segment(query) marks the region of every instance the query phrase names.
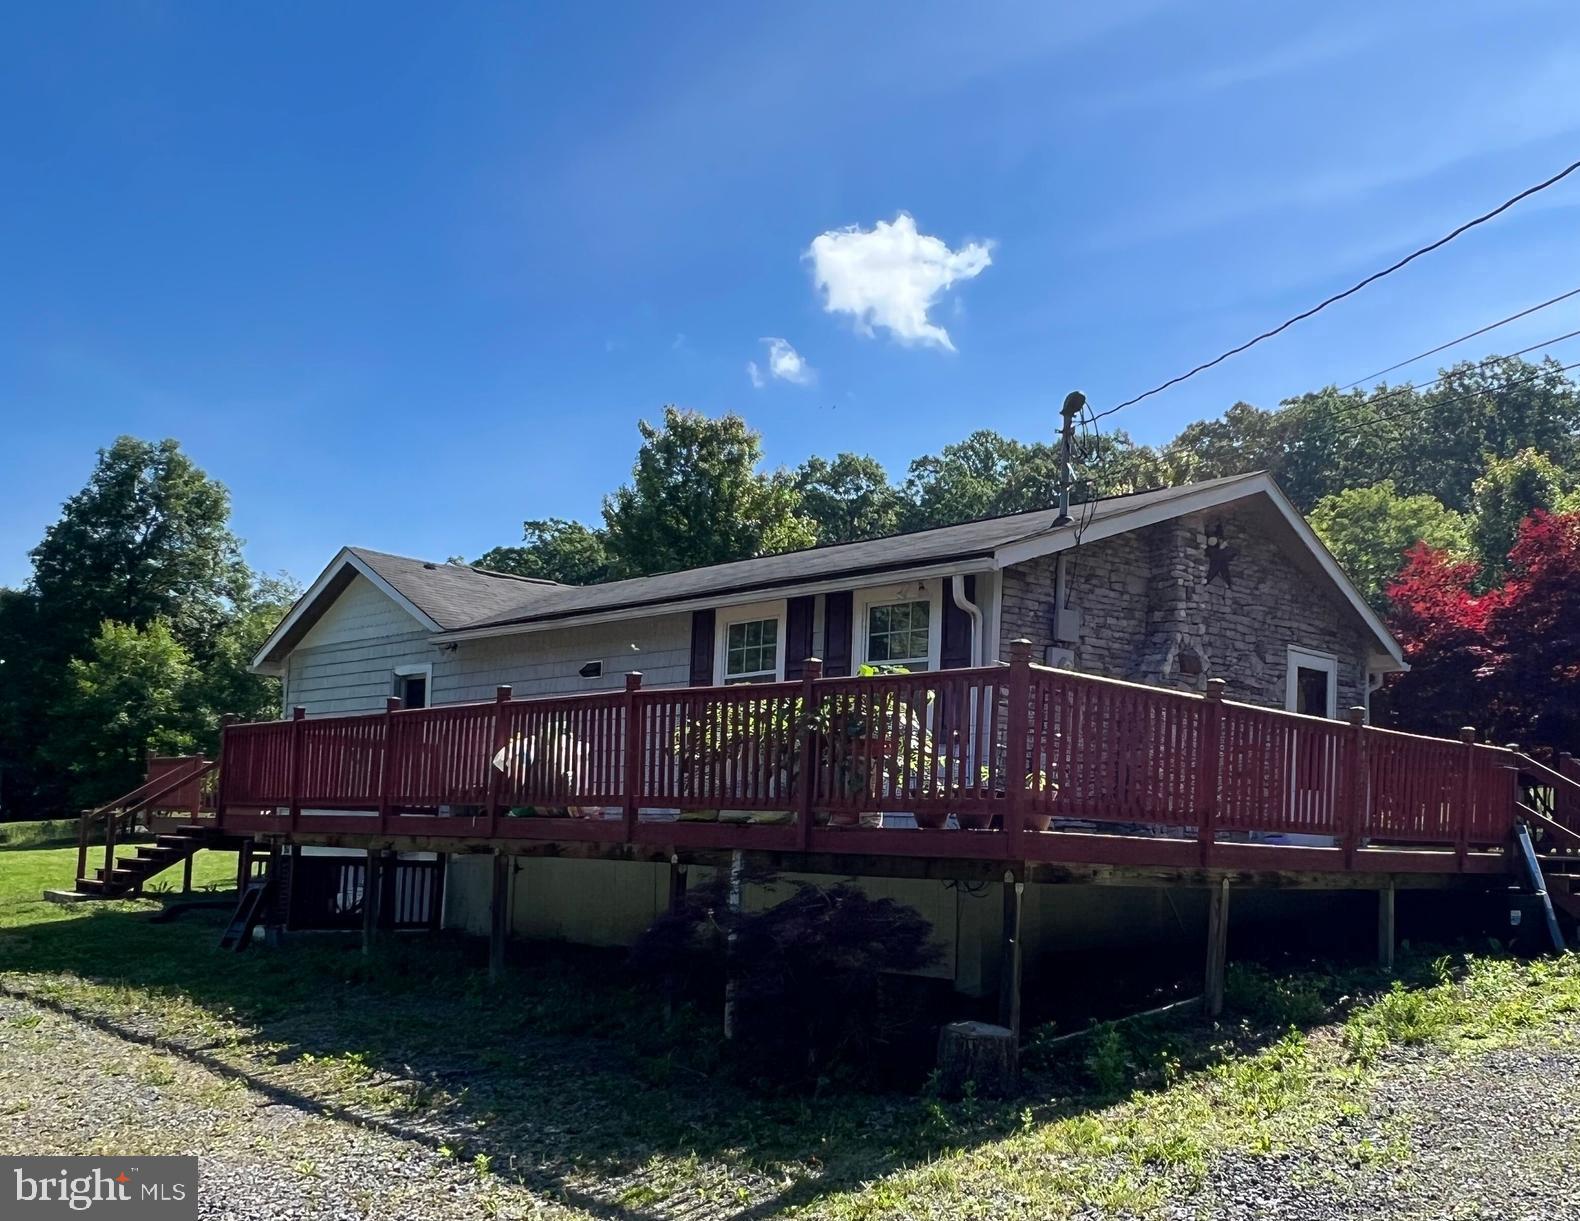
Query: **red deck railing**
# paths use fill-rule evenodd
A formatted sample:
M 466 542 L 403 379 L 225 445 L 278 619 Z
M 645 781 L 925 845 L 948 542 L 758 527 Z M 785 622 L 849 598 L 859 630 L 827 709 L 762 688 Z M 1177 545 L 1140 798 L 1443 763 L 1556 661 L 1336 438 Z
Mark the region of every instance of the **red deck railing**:
M 222 825 L 237 832 L 285 830 L 612 842 L 985 858 L 1240 865 L 1352 868 L 1361 852 L 1374 868 L 1452 869 L 1505 843 L 1518 812 L 1518 756 L 1510 750 L 1401 733 L 1277 711 L 1227 701 L 1220 681 L 1204 697 L 1032 666 L 1022 649 L 1010 665 L 914 674 L 823 679 L 815 660 L 802 680 L 764 685 L 644 690 L 634 675 L 623 692 L 517 700 L 503 687 L 494 702 L 376 713 L 229 726 L 224 733 L 219 803 Z M 886 814 L 914 816 L 916 828 L 881 825 Z

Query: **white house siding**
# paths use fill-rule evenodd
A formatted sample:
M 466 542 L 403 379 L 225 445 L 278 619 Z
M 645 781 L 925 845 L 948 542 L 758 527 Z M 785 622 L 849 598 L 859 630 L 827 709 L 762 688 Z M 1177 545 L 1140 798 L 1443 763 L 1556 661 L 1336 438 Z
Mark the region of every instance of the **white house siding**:
M 645 687 L 684 685 L 689 681 L 690 615 L 683 613 L 458 642 L 453 652 L 429 649 L 434 662 L 433 703 L 449 703 L 491 700 L 498 685 L 510 684 L 516 698 L 622 689 L 628 672 L 641 671 Z M 585 680 L 577 673 L 587 662 L 602 662 L 602 678 Z
M 369 581 L 359 574 L 307 633 L 289 657 L 283 696 L 285 707 L 304 705 L 309 715 L 379 711 L 393 690 L 393 673 L 396 666 L 424 664 L 436 660 L 426 628 Z

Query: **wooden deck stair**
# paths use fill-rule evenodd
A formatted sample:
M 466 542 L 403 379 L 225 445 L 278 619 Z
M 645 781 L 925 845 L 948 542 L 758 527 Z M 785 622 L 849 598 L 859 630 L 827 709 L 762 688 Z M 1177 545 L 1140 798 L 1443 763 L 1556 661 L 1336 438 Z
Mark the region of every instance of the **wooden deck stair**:
M 157 835 L 153 844 L 135 845 L 132 855 L 115 854 L 108 872 L 104 867 L 95 868 L 92 876 L 79 876 L 74 887 L 78 893 L 101 898 L 120 898 L 139 894 L 149 880 L 171 867 L 187 861 L 204 848 L 230 845 L 229 839 L 210 826 L 183 825 L 169 833 Z

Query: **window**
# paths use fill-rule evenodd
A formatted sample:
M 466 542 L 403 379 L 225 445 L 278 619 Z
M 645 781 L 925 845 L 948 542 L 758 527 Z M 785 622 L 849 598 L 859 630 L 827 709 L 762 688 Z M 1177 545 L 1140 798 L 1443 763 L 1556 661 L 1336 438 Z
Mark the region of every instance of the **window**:
M 724 683 L 753 682 L 773 682 L 778 676 L 779 621 L 774 618 L 735 621 L 725 625 L 725 643 L 723 677 Z
M 1292 646 L 1288 650 L 1286 686 L 1286 710 L 1308 715 L 1331 718 L 1337 715 L 1337 693 L 1338 659 L 1333 655 Z
M 720 608 L 716 617 L 713 681 L 720 684 L 751 683 L 772 683 L 783 679 L 783 653 L 785 605 L 781 600 Z
M 392 693 L 401 699 L 403 708 L 425 708 L 429 706 L 429 695 L 432 665 L 398 666 L 394 672 Z
M 578 673 L 582 679 L 596 679 L 602 677 L 603 667 L 601 659 L 587 662 L 579 668 Z
M 931 653 L 931 603 L 928 599 L 911 601 L 867 604 L 866 609 L 865 636 L 865 659 L 869 664 L 903 666 L 919 669 L 928 669 Z

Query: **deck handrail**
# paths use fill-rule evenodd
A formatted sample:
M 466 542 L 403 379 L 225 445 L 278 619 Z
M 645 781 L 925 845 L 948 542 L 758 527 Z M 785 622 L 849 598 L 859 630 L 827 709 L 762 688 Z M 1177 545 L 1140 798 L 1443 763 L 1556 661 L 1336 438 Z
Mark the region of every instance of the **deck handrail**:
M 820 825 L 853 827 L 887 811 L 914 815 L 920 834 L 942 833 L 947 821 L 1000 833 L 949 841 L 971 855 L 1016 860 L 1024 832 L 1042 830 L 1053 816 L 1120 832 L 1131 826 L 1198 841 L 1204 866 L 1235 840 L 1297 836 L 1342 847 L 1347 864 L 1371 843 L 1451 850 L 1462 868 L 1469 853 L 1503 846 L 1516 820 L 1517 785 L 1507 749 L 1479 744 L 1468 730 L 1457 741 L 1365 725 L 1363 708 L 1350 709 L 1348 723 L 1223 699 L 1224 683 L 1213 679 L 1207 693 L 1175 691 L 1037 665 L 1018 641 L 1009 663 L 961 669 L 825 677 L 813 658 L 799 680 L 760 685 L 643 688 L 640 674 L 628 675 L 625 689 L 517 699 L 503 686 L 493 699 L 406 710 L 393 698 L 381 712 L 321 716 L 226 726 L 217 811 L 289 812 L 291 830 L 312 824 L 314 810 L 373 813 L 369 831 L 497 837 L 501 833 L 657 843 L 653 819 L 667 819 L 669 842 L 712 842 L 720 837 L 673 820 L 691 810 L 754 825 L 757 841 L 807 851 Z M 512 816 L 531 812 L 584 820 L 527 828 Z M 841 841 L 866 852 L 871 834 Z
M 105 822 L 104 869 L 106 877 L 112 868 L 119 824 L 126 819 L 128 831 L 132 829 L 130 820 L 164 797 L 214 772 L 219 766 L 218 758 L 211 760 L 195 755 L 189 760 L 194 766 L 191 770 L 149 779 L 126 794 L 91 810 L 83 811 L 79 817 L 77 877 L 86 877 L 86 864 L 92 824 L 101 819 Z

